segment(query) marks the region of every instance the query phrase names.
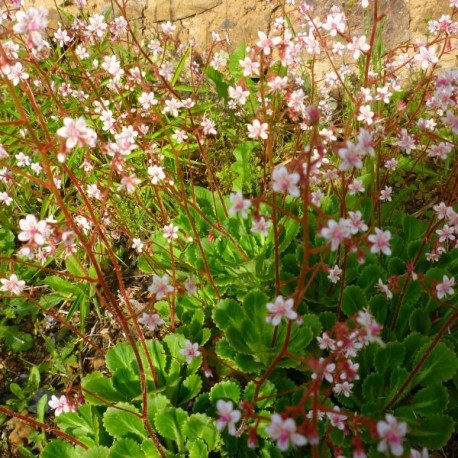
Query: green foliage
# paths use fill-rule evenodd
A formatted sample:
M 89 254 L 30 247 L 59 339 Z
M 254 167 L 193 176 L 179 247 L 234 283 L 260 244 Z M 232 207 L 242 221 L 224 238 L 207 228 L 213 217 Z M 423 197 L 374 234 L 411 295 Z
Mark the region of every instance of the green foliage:
M 49 29 L 51 48 L 36 49 L 42 30 L 16 32 L 14 8 L 2 17 L 2 52 L 0 146 L 0 351 L 8 354 L 2 369 L 2 412 L 35 415 L 43 431 L 34 431 L 18 450 L 23 456 L 100 458 L 143 457 L 255 457 L 356 455 L 362 447 L 369 457 L 380 457 L 380 421 L 405 422 L 406 436 L 397 438 L 407 456 L 409 447 L 439 449 L 451 439 L 457 417 L 456 292 L 458 256 L 451 230 L 456 226 L 456 135 L 453 126 L 458 89 L 455 72 L 437 74 L 435 64 L 416 73 L 417 55 L 406 62 L 383 43 L 383 16 L 368 9 L 358 28 L 335 36 L 321 27 L 320 49 L 333 49 L 334 39 L 345 52 L 345 69 L 335 64 L 323 83 L 309 52 L 313 41 L 308 15 L 293 13 L 273 26 L 270 44 L 240 45 L 229 55 L 216 33 L 210 50 L 202 56 L 163 27 L 159 34 L 140 38 L 133 22 L 127 29 L 106 10 L 107 30 L 88 31 L 98 19 L 82 7 L 78 22 L 61 6 L 62 27 L 68 27 L 71 40 L 63 46 Z M 66 394 L 52 421 L 46 412 L 50 387 Z M 356 51 L 351 43 L 362 34 L 373 37 L 367 50 Z M 425 46 L 449 40 L 449 32 L 441 30 Z M 18 61 L 27 75 L 13 76 L 9 66 Z M 410 88 L 401 87 L 407 65 Z M 353 2 L 342 3 L 346 14 L 357 6 Z M 44 347 L 48 355 L 34 354 L 35 347 Z M 22 362 L 32 367 L 27 379 Z

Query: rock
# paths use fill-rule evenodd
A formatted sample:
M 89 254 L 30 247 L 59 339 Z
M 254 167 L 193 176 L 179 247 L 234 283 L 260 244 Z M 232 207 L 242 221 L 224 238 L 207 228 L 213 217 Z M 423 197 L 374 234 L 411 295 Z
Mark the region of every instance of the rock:
M 90 14 L 100 13 L 113 7 L 115 14 L 120 14 L 124 4 L 127 19 L 140 22 L 139 28 L 148 36 L 157 29 L 158 22 L 171 21 L 177 24 L 179 37 L 183 39 L 197 40 L 199 49 L 207 49 L 211 44 L 211 31 L 217 31 L 222 37 L 227 32 L 232 41 L 230 46 L 231 50 L 243 43 L 250 43 L 257 38 L 257 30 L 267 31 L 270 29 L 272 14 L 276 4 L 258 0 L 103 0 L 87 0 L 87 8 Z M 398 0 L 385 19 L 383 38 L 388 47 L 394 47 L 423 36 L 427 29 L 424 19 L 437 18 L 444 14 L 450 14 L 449 2 L 433 0 L 411 0 L 407 2 Z M 362 10 L 359 0 L 348 1 L 324 0 L 308 0 L 316 6 L 316 15 L 326 16 L 333 4 L 342 4 L 353 30 L 367 25 L 370 18 L 370 9 Z M 60 8 L 64 8 L 74 15 L 78 13 L 74 0 L 25 0 L 25 7 L 43 5 L 50 9 L 50 23 L 54 28 L 59 20 L 59 15 L 56 5 Z M 381 0 L 380 11 L 392 2 L 392 0 Z

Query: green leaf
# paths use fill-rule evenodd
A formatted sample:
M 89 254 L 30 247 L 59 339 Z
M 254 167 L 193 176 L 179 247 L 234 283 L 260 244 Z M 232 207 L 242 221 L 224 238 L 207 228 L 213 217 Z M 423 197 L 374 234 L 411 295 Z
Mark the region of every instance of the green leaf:
M 76 276 L 80 276 L 80 277 L 85 275 L 85 272 L 81 265 L 80 261 L 76 255 L 70 255 L 65 258 L 66 270 L 71 274 Z
M 132 439 L 123 438 L 115 442 L 111 448 L 109 453 L 108 458 L 147 458 L 145 454 L 138 443 Z
M 103 416 L 103 423 L 105 428 L 109 434 L 116 438 L 132 437 L 133 436 L 142 440 L 146 439 L 148 437 L 142 420 L 137 414 L 138 414 L 137 410 L 130 403 L 118 403 L 116 407 L 108 407 Z
M 193 414 L 188 418 L 183 427 L 183 432 L 188 439 L 192 441 L 199 439 L 203 440 L 206 444 L 209 451 L 213 450 L 216 444 L 217 440 L 219 434 L 213 421 L 214 420 L 204 414 Z
M 0 326 L 0 338 L 4 339 L 6 346 L 10 349 L 14 351 L 27 351 L 31 349 L 33 345 L 33 337 L 28 333 L 20 331 L 18 326 Z
M 208 456 L 208 451 L 205 445 L 201 440 L 197 439 L 195 441 L 188 445 L 189 454 L 189 458 L 207 458 Z
M 142 442 L 142 449 L 145 453 L 147 457 L 148 458 L 161 458 L 161 455 L 158 450 L 152 439 L 148 439 Z
M 415 378 L 413 383 L 422 385 L 423 386 L 444 382 L 451 379 L 455 374 L 458 368 L 458 359 L 454 351 L 452 351 L 444 342 L 439 342 L 426 359 L 419 373 Z M 429 347 L 429 343 L 421 348 L 417 353 L 414 362 L 414 366 L 417 364 Z
M 117 370 L 123 368 L 133 372 L 138 373 L 138 367 L 137 362 L 135 358 L 135 354 L 130 344 L 123 342 L 118 344 L 113 348 L 109 350 L 106 354 L 106 365 L 109 370 L 113 373 Z
M 151 261 L 146 257 L 142 255 L 137 258 L 137 265 L 138 269 L 147 274 L 152 274 L 154 271 Z
M 443 412 L 447 405 L 449 400 L 449 397 L 447 389 L 441 385 L 433 385 L 422 389 L 414 396 L 410 408 L 419 415 L 428 416 L 431 414 L 438 414 Z
M 107 447 L 99 446 L 95 446 L 97 447 L 92 447 L 86 451 L 85 451 L 81 457 L 82 458 L 107 458 L 109 455 L 109 450 Z
M 301 227 L 300 223 L 295 220 L 291 218 L 288 218 L 282 221 L 284 221 L 283 227 L 280 226 L 281 230 L 279 240 L 279 244 L 278 249 L 280 253 L 284 252 L 289 246 L 293 240 L 297 235 Z
M 240 392 L 241 392 L 239 384 L 233 381 L 224 381 L 214 385 L 210 392 L 210 399 L 215 403 L 220 399 L 231 400 L 237 405 L 240 400 Z
M 166 408 L 171 406 L 170 400 L 162 394 L 154 394 L 149 397 L 148 402 L 148 419 L 151 424 L 154 424 L 154 419 L 157 413 L 162 411 Z
M 256 406 L 262 409 L 272 406 L 275 402 L 275 397 L 271 395 L 273 395 L 277 392 L 276 387 L 271 381 L 267 380 L 262 384 L 258 397 L 263 397 L 267 398 L 257 401 Z M 244 392 L 244 400 L 251 402 L 253 401 L 256 388 L 256 384 L 251 380 L 246 386 Z M 267 396 L 272 396 L 270 397 L 266 397 Z
M 123 394 L 116 391 L 113 386 L 113 380 L 105 377 L 101 372 L 97 371 L 88 375 L 83 378 L 82 385 L 85 401 L 94 405 L 106 405 L 106 403 L 117 403 L 115 402 L 126 400 Z
M 351 285 L 344 288 L 341 307 L 342 311 L 349 317 L 353 315 L 360 310 L 362 310 L 367 304 L 366 298 L 363 289 L 355 285 Z
M 412 312 L 409 318 L 409 326 L 412 331 L 417 331 L 425 335 L 428 335 L 431 328 L 431 321 L 428 313 L 422 310 L 418 309 Z
M 80 285 L 75 285 L 68 281 L 63 278 L 56 276 L 47 276 L 43 283 L 49 286 L 56 292 L 65 297 L 67 297 L 70 295 L 75 295 L 81 293 Z
M 324 311 L 326 312 L 322 312 L 319 314 L 319 318 L 322 324 L 323 328 L 327 331 L 331 330 L 335 323 L 336 319 L 336 314 L 333 312 Z
M 249 190 L 249 186 L 251 182 L 252 172 L 253 167 L 251 163 L 251 157 L 254 148 L 258 146 L 258 142 L 246 141 L 237 146 L 233 152 L 236 160 L 230 167 L 230 170 L 234 172 L 238 177 L 233 180 L 232 187 L 232 191 L 237 192 L 243 192 L 244 190 Z
M 379 402 L 383 397 L 383 391 L 385 383 L 385 379 L 382 374 L 376 373 L 372 373 L 367 376 L 363 383 L 362 389 L 364 398 L 368 401 L 375 402 Z
M 178 408 L 170 407 L 160 412 L 157 413 L 155 417 L 155 425 L 157 430 L 161 436 L 167 439 L 173 440 L 178 443 L 179 449 L 182 447 L 183 439 L 183 427 L 188 417 L 187 413 L 183 410 Z
M 454 423 L 452 417 L 444 415 L 431 415 L 425 418 L 420 419 L 415 429 L 410 432 L 410 436 L 415 439 L 416 443 L 421 446 L 432 450 L 436 450 L 446 445 L 453 433 L 454 429 Z
M 371 297 L 370 302 L 370 310 L 375 319 L 379 324 L 383 324 L 387 317 L 388 311 L 387 300 L 386 296 L 381 294 L 376 295 Z
M 405 354 L 405 350 L 403 344 L 399 342 L 390 342 L 383 347 L 378 348 L 374 358 L 374 364 L 377 372 L 384 373 L 387 371 L 392 370 L 402 365 L 404 358 Z
M 388 273 L 391 275 L 401 275 L 405 273 L 406 271 L 405 262 L 401 259 L 397 257 L 390 257 L 389 261 L 388 262 Z
M 172 79 L 170 83 L 172 87 L 174 87 L 181 75 L 187 59 L 188 59 L 189 54 L 191 49 L 187 48 L 186 52 L 183 54 L 177 66 Z
M 57 417 L 55 421 L 63 431 L 77 438 L 89 446 L 93 446 L 97 445 L 95 439 L 98 435 L 98 420 L 92 410 L 94 408 L 89 404 L 84 404 L 79 407 L 77 412 L 71 412 L 63 413 Z
M 40 458 L 57 458 L 55 457 L 64 458 L 77 458 L 81 456 L 81 451 L 77 451 L 70 443 L 60 439 L 51 441 L 43 450 L 40 455 Z
M 184 404 L 191 400 L 199 394 L 202 387 L 202 380 L 200 376 L 196 374 L 192 374 L 187 377 L 183 382 L 180 388 L 180 404 Z
M 360 287 L 367 291 L 373 287 L 377 283 L 379 278 L 385 278 L 385 271 L 380 265 L 376 264 L 371 264 L 366 266 L 361 270 L 357 283 Z

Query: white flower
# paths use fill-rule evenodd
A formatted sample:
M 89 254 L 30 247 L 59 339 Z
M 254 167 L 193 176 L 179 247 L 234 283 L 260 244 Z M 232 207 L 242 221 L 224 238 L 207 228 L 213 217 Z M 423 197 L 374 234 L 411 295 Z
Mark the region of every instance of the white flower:
M 164 237 L 168 239 L 170 242 L 177 239 L 178 237 L 178 232 L 179 228 L 171 223 L 172 224 L 166 225 L 163 229 L 163 233 Z
M 267 132 L 268 128 L 268 124 L 266 123 L 261 123 L 259 120 L 255 119 L 252 123 L 247 125 L 248 133 L 248 137 L 254 139 L 260 138 L 262 139 L 266 139 L 268 138 L 268 134 Z
M 390 290 L 388 286 L 383 283 L 381 278 L 379 278 L 377 283 L 375 286 L 379 291 L 385 294 L 388 299 L 392 299 L 393 298 L 393 294 Z
M 327 240 L 331 242 L 331 250 L 335 252 L 344 239 L 351 237 L 350 226 L 348 220 L 341 218 L 338 222 L 331 220 L 328 221 L 328 226 L 321 229 L 320 234 L 323 237 Z
M 390 452 L 395 456 L 401 456 L 403 453 L 402 441 L 407 432 L 407 425 L 403 422 L 398 422 L 394 416 L 390 414 L 385 414 L 385 421 L 379 421 L 377 424 L 377 432 L 381 439 L 378 445 L 377 450 L 380 452 Z
M 80 147 L 86 144 L 92 147 L 96 145 L 97 136 L 94 130 L 88 127 L 85 120 L 81 117 L 76 120 L 66 117 L 68 118 L 64 118 L 64 126 L 57 130 L 57 135 L 66 139 L 65 144 L 67 150 L 72 150 L 76 146 Z
M 359 121 L 363 121 L 368 125 L 374 124 L 373 123 L 374 112 L 372 112 L 370 105 L 364 105 L 366 106 L 362 106 L 361 105 L 359 114 L 357 118 Z
M 153 275 L 153 283 L 148 287 L 148 291 L 155 294 L 157 300 L 160 300 L 167 295 L 172 293 L 174 291 L 174 287 L 169 284 L 170 278 L 166 273 L 162 277 L 157 275 Z
M 241 416 L 241 412 L 238 410 L 234 410 L 233 402 L 231 401 L 218 400 L 216 406 L 219 417 L 216 425 L 218 430 L 221 431 L 227 426 L 229 434 L 235 436 L 236 432 L 235 424 L 240 420 Z
M 37 245 L 44 245 L 45 241 L 45 237 L 48 232 L 48 227 L 46 221 L 42 220 L 38 222 L 34 215 L 27 215 L 25 219 L 21 219 L 19 222 L 19 226 L 22 232 L 19 233 L 18 238 L 20 241 L 27 242 L 31 242 Z
M 50 408 L 55 410 L 55 415 L 58 416 L 62 413 L 65 412 L 70 412 L 75 410 L 75 407 L 71 405 L 70 404 L 66 396 L 64 395 L 60 396 L 60 398 L 54 395 L 52 395 L 51 399 L 48 403 L 48 404 Z
M 375 234 L 369 235 L 368 239 L 372 244 L 370 251 L 373 253 L 378 254 L 383 253 L 387 255 L 391 255 L 391 250 L 389 244 L 390 238 L 391 240 L 391 235 L 390 231 L 383 231 L 379 228 L 375 228 Z
M 198 350 L 199 346 L 197 343 L 192 343 L 191 341 L 187 340 L 186 340 L 185 344 L 185 348 L 182 349 L 178 352 L 185 357 L 188 364 L 192 362 L 193 359 L 200 356 L 201 352 Z
M 297 427 L 295 421 L 290 418 L 283 420 L 281 416 L 277 412 L 272 415 L 271 423 L 265 430 L 273 440 L 277 440 L 277 446 L 281 451 L 285 451 L 289 448 L 290 442 L 297 446 L 303 446 L 307 444 L 307 439 L 302 435 L 296 432 Z
M 253 221 L 251 231 L 255 233 L 259 233 L 263 235 L 264 237 L 268 235 L 268 231 L 271 226 L 271 222 L 270 221 L 266 221 L 264 217 L 260 217 L 259 219 Z
M 230 193 L 230 200 L 233 204 L 229 211 L 229 215 L 235 215 L 236 213 L 240 213 L 243 219 L 246 219 L 248 216 L 247 210 L 251 207 L 251 201 L 248 199 L 244 199 L 241 191 L 236 193 Z
M 136 238 L 133 239 L 132 248 L 134 249 L 138 252 L 136 253 L 142 253 L 144 245 L 141 240 L 142 239 Z
M 18 295 L 24 290 L 26 282 L 22 280 L 19 280 L 17 276 L 15 274 L 11 274 L 9 278 L 10 279 L 4 278 L 0 279 L 2 286 L 0 287 L 0 291 L 5 292 L 10 292 L 13 294 Z
M 329 269 L 328 274 L 328 278 L 330 282 L 336 284 L 340 279 L 340 277 L 343 271 L 338 267 L 340 266 L 335 265 L 333 268 Z
M 165 323 L 163 319 L 157 314 L 153 314 L 143 313 L 141 317 L 140 317 L 138 321 L 139 323 L 144 325 L 149 331 L 155 331 L 158 327 L 163 325 Z
M 285 317 L 290 320 L 295 320 L 298 315 L 293 309 L 294 305 L 294 300 L 291 298 L 285 301 L 281 295 L 278 295 L 274 303 L 267 303 L 266 306 L 269 312 L 266 318 L 266 322 L 270 323 L 274 326 L 279 325 L 283 317 Z
M 297 172 L 289 173 L 286 167 L 282 166 L 275 168 L 272 174 L 272 187 L 274 192 L 283 192 L 287 191 L 291 196 L 296 197 L 300 197 L 300 191 L 297 185 L 300 179 L 300 176 Z
M 453 295 L 454 291 L 453 287 L 455 284 L 455 279 L 454 277 L 450 277 L 450 279 L 447 275 L 443 275 L 443 279 L 442 282 L 437 284 L 436 287 L 436 294 L 439 299 L 443 299 L 446 295 Z
M 160 181 L 162 181 L 165 179 L 166 175 L 165 175 L 163 167 L 157 165 L 153 165 L 149 167 L 148 167 L 147 171 L 148 173 L 151 177 L 151 183 L 155 185 Z

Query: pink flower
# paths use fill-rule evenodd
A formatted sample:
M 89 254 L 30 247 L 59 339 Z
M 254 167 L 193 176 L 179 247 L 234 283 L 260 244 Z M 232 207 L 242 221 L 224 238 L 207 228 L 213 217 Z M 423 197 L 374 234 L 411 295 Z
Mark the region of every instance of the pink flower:
M 289 173 L 286 167 L 282 166 L 280 167 L 276 167 L 272 174 L 272 180 L 273 182 L 272 187 L 274 192 L 282 192 L 287 191 L 291 196 L 295 197 L 299 197 L 300 193 L 299 189 L 297 185 L 300 179 L 300 175 L 297 172 Z
M 380 191 L 380 200 L 383 201 L 392 201 L 392 194 L 393 192 L 392 187 L 386 185 L 384 189 Z
M 149 331 L 155 331 L 158 327 L 163 325 L 165 323 L 163 319 L 157 314 L 153 314 L 143 313 L 141 317 L 140 317 L 138 321 L 139 323 L 144 325 Z
M 442 229 L 439 229 L 435 231 L 439 236 L 439 242 L 444 242 L 448 240 L 452 241 L 455 240 L 455 227 L 453 226 L 449 226 L 445 224 Z
M 426 71 L 430 65 L 438 63 L 439 60 L 435 53 L 434 49 L 428 48 L 425 46 L 421 46 L 419 50 L 418 54 L 415 55 L 415 60 L 416 60 L 421 63 L 421 68 Z
M 348 398 L 354 385 L 353 384 L 348 382 L 349 381 L 344 381 L 341 383 L 336 383 L 333 389 L 333 391 L 337 394 L 341 394 L 346 397 Z
M 127 193 L 132 194 L 135 192 L 135 189 L 137 185 L 142 181 L 133 174 L 131 175 L 122 177 L 120 185 L 118 186 L 118 190 L 123 190 L 125 189 Z
M 295 320 L 298 315 L 293 309 L 294 305 L 294 300 L 291 298 L 285 301 L 281 295 L 278 295 L 274 303 L 267 303 L 266 306 L 269 312 L 266 318 L 266 322 L 270 323 L 274 326 L 279 325 L 283 317 L 285 317 L 290 320 Z
M 359 114 L 357 118 L 359 121 L 363 121 L 368 125 L 374 124 L 373 123 L 374 112 L 372 112 L 370 105 L 360 106 Z
M 290 442 L 299 447 L 307 444 L 307 439 L 303 435 L 296 433 L 297 427 L 294 420 L 290 418 L 284 420 L 277 412 L 272 415 L 271 423 L 265 430 L 273 440 L 277 440 L 277 446 L 281 451 L 285 451 L 289 448 Z
M 147 171 L 148 173 L 151 177 L 151 183 L 155 185 L 160 181 L 162 181 L 165 179 L 166 175 L 165 175 L 163 167 L 157 165 L 153 165 L 149 167 L 148 167 Z
M 67 150 L 72 150 L 76 146 L 80 147 L 86 144 L 92 147 L 96 145 L 97 136 L 94 130 L 88 127 L 84 118 L 80 117 L 77 121 L 70 118 L 64 118 L 64 126 L 57 130 L 57 135 L 66 139 L 65 144 Z
M 380 254 L 381 252 L 387 255 L 391 255 L 391 250 L 389 244 L 390 238 L 391 240 L 391 235 L 390 231 L 383 231 L 379 228 L 375 228 L 375 234 L 373 234 L 368 237 L 368 241 L 372 243 L 370 251 L 373 253 Z
M 346 148 L 342 148 L 338 150 L 338 154 L 342 161 L 339 166 L 339 170 L 344 171 L 349 169 L 353 167 L 358 168 L 362 168 L 362 164 L 363 165 L 359 148 L 355 145 L 348 140 Z
M 263 51 L 265 55 L 269 55 L 271 52 L 271 47 L 277 46 L 277 45 L 281 43 L 282 39 L 279 37 L 268 38 L 264 32 L 258 31 L 258 37 L 261 39 L 257 42 L 257 46 Z
M 361 330 L 362 334 L 360 337 L 362 338 L 362 342 L 366 344 L 373 342 L 383 345 L 383 341 L 380 339 L 379 335 L 382 329 L 381 325 L 375 321 L 374 317 L 371 314 L 367 309 L 362 309 L 364 310 L 358 312 L 356 319 L 356 322 L 361 326 Z
M 16 33 L 27 34 L 27 45 L 32 46 L 39 50 L 44 46 L 44 42 L 42 34 L 48 23 L 48 10 L 42 6 L 38 8 L 29 8 L 26 12 L 22 11 L 18 11 L 16 14 L 16 23 L 13 28 Z
M 8 278 L 10 279 L 4 278 L 0 279 L 2 286 L 0 287 L 0 291 L 5 292 L 10 292 L 13 294 L 18 295 L 24 290 L 26 282 L 22 280 L 19 280 L 17 276 L 14 274 L 10 274 L 12 275 Z
M 395 456 L 401 456 L 403 453 L 402 441 L 407 432 L 407 425 L 403 422 L 398 422 L 394 416 L 390 414 L 385 414 L 385 421 L 379 421 L 377 424 L 377 431 L 381 439 L 378 445 L 377 450 L 380 452 L 390 452 Z
M 353 53 L 353 57 L 356 61 L 360 57 L 362 52 L 367 52 L 370 48 L 370 44 L 366 43 L 366 39 L 365 35 L 360 37 L 352 37 L 352 43 L 347 44 L 347 49 Z
M 248 216 L 247 210 L 251 207 L 251 201 L 248 199 L 244 199 L 241 191 L 236 193 L 230 193 L 230 200 L 233 205 L 229 211 L 229 215 L 235 215 L 236 213 L 240 213 L 243 219 L 246 219 Z
M 252 123 L 247 125 L 248 132 L 248 137 L 254 139 L 260 138 L 264 140 L 268 138 L 268 134 L 267 132 L 268 128 L 268 124 L 266 123 L 261 123 L 259 120 L 255 119 Z
M 317 337 L 317 340 L 319 344 L 319 348 L 323 350 L 329 349 L 330 350 L 335 350 L 336 346 L 335 340 L 329 337 L 328 333 L 324 331 L 321 337 Z
M 54 395 L 52 395 L 51 399 L 48 403 L 48 404 L 50 408 L 55 410 L 55 415 L 58 416 L 62 413 L 65 412 L 69 412 L 74 411 L 76 410 L 74 406 L 70 404 L 66 396 L 64 395 L 60 396 L 60 398 Z
M 219 431 L 222 431 L 227 425 L 228 433 L 231 435 L 236 436 L 236 429 L 235 424 L 240 420 L 241 416 L 241 412 L 238 410 L 234 410 L 233 401 L 226 401 L 219 399 L 216 404 L 217 412 L 219 416 L 216 426 Z
M 263 235 L 264 237 L 268 235 L 268 231 L 271 226 L 271 222 L 270 221 L 266 221 L 264 217 L 260 217 L 259 219 L 253 221 L 251 231 L 255 233 L 259 233 Z
M 337 222 L 333 220 L 329 220 L 327 227 L 321 229 L 320 234 L 323 237 L 327 240 L 331 242 L 331 250 L 335 252 L 344 239 L 351 237 L 350 226 L 348 220 L 342 218 Z
M 453 277 L 449 278 L 447 275 L 443 275 L 443 279 L 442 282 L 437 284 L 436 287 L 436 294 L 439 299 L 443 299 L 446 295 L 453 295 L 454 291 L 453 287 L 455 284 L 455 278 Z
M 260 65 L 258 62 L 254 61 L 249 57 L 245 57 L 243 60 L 239 60 L 239 63 L 243 70 L 243 76 L 244 76 L 259 75 Z
M 388 299 L 392 299 L 393 298 L 393 294 L 390 290 L 388 286 L 383 283 L 381 278 L 379 278 L 377 283 L 375 286 L 379 291 L 385 294 Z
M 340 277 L 342 273 L 342 269 L 341 269 L 336 265 L 331 269 L 329 269 L 328 274 L 328 278 L 330 282 L 335 284 L 336 283 L 340 280 Z
M 344 430 L 345 426 L 344 422 L 347 418 L 347 416 L 343 414 L 340 413 L 340 407 L 336 406 L 334 406 L 334 411 L 332 412 L 327 412 L 326 415 L 330 421 L 331 425 L 331 426 L 335 427 L 340 430 Z
M 179 352 L 181 355 L 185 356 L 187 365 L 188 364 L 190 364 L 194 358 L 199 357 L 202 353 L 198 350 L 199 346 L 197 343 L 192 343 L 191 341 L 187 340 L 186 340 L 185 344 L 185 348 L 181 349 Z
M 46 236 L 48 232 L 48 227 L 46 221 L 42 220 L 38 222 L 34 215 L 27 215 L 25 219 L 21 219 L 19 222 L 19 226 L 22 232 L 19 233 L 18 237 L 19 241 L 35 243 L 37 245 L 44 245 Z
M 141 240 L 142 239 L 137 238 L 133 238 L 133 242 L 131 247 L 137 251 L 137 253 L 142 253 L 144 246 L 144 245 Z
M 229 94 L 229 97 L 237 102 L 238 104 L 243 105 L 246 103 L 247 98 L 250 94 L 250 92 L 246 90 L 244 90 L 242 86 L 238 85 L 235 88 L 231 86 L 230 86 L 228 90 Z
M 354 211 L 349 211 L 349 215 L 350 217 L 349 221 L 350 225 L 350 230 L 351 234 L 355 234 L 359 232 L 363 232 L 367 231 L 368 227 L 362 219 L 362 215 L 360 211 L 352 212 Z
M 404 127 L 401 131 L 399 139 L 396 144 L 398 146 L 406 152 L 406 154 L 410 155 L 412 150 L 416 148 L 414 139 L 410 136 L 405 128 Z
M 162 277 L 157 275 L 153 275 L 153 282 L 148 288 L 148 292 L 155 294 L 156 300 L 161 300 L 161 299 L 174 291 L 174 287 L 169 284 L 170 278 L 166 273 Z
M 178 238 L 178 234 L 179 228 L 171 223 L 171 224 L 164 226 L 163 230 L 163 234 L 165 238 L 167 238 L 170 242 L 177 239 Z

